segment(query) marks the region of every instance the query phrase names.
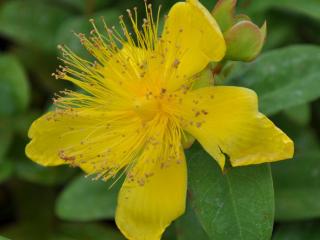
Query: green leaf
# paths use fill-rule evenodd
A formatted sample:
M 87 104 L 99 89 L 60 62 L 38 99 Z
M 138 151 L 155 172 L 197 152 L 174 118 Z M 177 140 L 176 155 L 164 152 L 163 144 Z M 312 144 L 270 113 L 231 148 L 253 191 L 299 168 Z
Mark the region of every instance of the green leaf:
M 61 218 L 65 220 L 88 221 L 104 219 L 110 219 L 114 218 L 115 209 L 117 201 L 117 195 L 121 185 L 118 181 L 111 189 L 110 186 L 112 183 L 112 178 L 109 182 L 105 182 L 101 180 L 94 181 L 90 177 L 86 178 L 84 176 L 80 176 L 74 180 L 67 186 L 59 197 L 57 201 L 56 210 L 56 214 Z
M 6 1 L 1 5 L 0 14 L 0 33 L 9 37 L 18 43 L 48 51 L 55 51 L 55 36 L 58 28 L 65 20 L 69 14 L 63 8 L 59 8 L 43 1 L 27 1 L 15 0 L 13 1 Z
M 76 224 L 64 224 L 58 227 L 58 230 L 50 240 L 110 240 L 125 240 L 125 239 L 118 230 L 109 226 L 104 226 L 97 224 L 88 223 L 84 224 L 78 224 L 80 223 Z
M 269 115 L 291 107 L 306 103 L 316 99 L 320 96 L 320 83 L 319 78 L 320 70 L 319 66 L 320 56 L 320 47 L 309 45 L 296 45 L 268 52 L 260 56 L 257 60 L 252 63 L 246 64 L 238 64 L 237 69 L 228 80 L 230 85 L 238 85 L 247 87 L 256 91 L 259 97 L 259 104 L 262 112 Z
M 0 240 L 11 240 L 2 236 L 0 236 Z
M 190 205 L 190 202 L 188 201 L 187 207 L 186 211 L 183 216 L 178 219 L 175 223 L 176 230 L 177 236 L 177 240 L 209 240 L 209 238 L 199 222 L 193 210 Z
M 295 23 L 299 21 L 299 17 L 297 20 L 296 18 L 284 17 L 283 13 L 281 12 L 275 12 L 277 13 L 270 14 L 266 16 L 267 20 L 267 34 L 265 43 L 263 47 L 264 51 L 265 51 L 282 47 L 288 45 L 290 45 L 299 41 L 299 34 L 297 34 L 297 30 L 301 27 L 296 24 Z M 302 22 L 299 23 L 303 24 Z
M 24 137 L 28 135 L 28 131 L 33 121 L 35 121 L 39 116 L 40 118 L 41 114 L 39 111 L 32 110 L 22 114 L 16 115 L 11 119 L 14 131 L 21 136 Z
M 176 235 L 176 231 L 175 226 L 174 224 L 170 224 L 166 229 L 161 239 L 162 240 L 178 240 Z
M 291 163 L 284 162 L 276 164 L 273 167 L 275 187 L 276 217 L 277 220 L 292 220 L 309 219 L 320 216 L 320 201 L 319 203 L 320 193 L 319 189 L 320 171 L 319 163 L 320 159 L 320 151 L 312 151 L 296 157 L 294 159 L 295 162 Z
M 17 113 L 25 111 L 29 103 L 30 99 L 30 89 L 26 75 L 24 70 L 16 58 L 10 55 L 0 55 L 0 70 L 1 74 L 0 79 L 0 117 L 8 116 L 13 115 Z
M 310 0 L 306 1 L 296 0 L 267 0 L 269 1 L 261 0 L 256 0 L 254 1 L 250 1 L 250 3 L 248 4 L 242 4 L 242 5 L 246 7 L 243 9 L 247 12 L 251 13 L 255 13 L 269 10 L 271 8 L 284 9 L 282 10 L 289 11 L 301 14 L 311 17 L 318 20 L 320 19 L 320 2 L 317 0 Z M 241 4 L 241 0 L 239 5 L 241 6 Z
M 2 230 L 5 235 L 9 237 L 13 240 L 40 240 L 47 239 L 43 237 L 43 232 L 40 228 L 44 226 L 39 226 L 39 223 L 37 226 L 33 223 L 29 223 L 25 222 L 26 223 L 21 223 L 13 225 L 11 225 L 8 227 Z M 1 237 L 0 240 L 2 240 Z
M 7 122 L 3 120 L 0 119 L 0 123 L 3 124 L 4 127 L 1 126 L 0 129 L 0 162 L 1 162 L 9 149 L 10 146 L 13 139 L 13 134 L 12 129 L 8 128 Z
M 0 233 L 14 240 L 47 240 L 53 228 L 53 224 L 57 223 L 52 211 L 54 201 L 56 193 L 56 189 L 41 186 L 21 181 L 13 181 L 10 185 L 10 195 L 14 204 L 14 210 L 16 211 L 15 220 L 2 228 Z
M 69 18 L 59 29 L 57 33 L 56 40 L 57 44 L 64 44 L 71 48 L 74 52 L 83 56 L 88 56 L 88 54 L 84 47 L 80 42 L 79 38 L 72 32 L 78 33 L 82 33 L 88 35 L 93 28 L 89 20 L 91 18 L 95 19 L 97 25 L 102 33 L 105 33 L 105 31 L 102 24 L 101 17 L 103 17 L 108 25 L 112 26 L 118 22 L 118 17 L 121 13 L 117 10 L 112 10 L 112 9 L 96 13 L 92 16 L 88 17 L 79 17 Z
M 320 204 L 319 200 L 320 196 L 320 167 L 319 163 L 320 159 L 320 145 L 316 138 L 310 130 L 297 126 L 296 127 L 300 131 L 292 136 L 295 143 L 296 152 L 293 160 L 279 162 L 272 165 L 272 169 L 274 181 L 275 195 L 275 215 L 277 220 L 292 220 L 309 219 L 320 216 Z M 296 126 L 289 122 L 291 125 Z
M 82 1 L 76 0 L 58 0 L 60 2 L 64 5 L 68 5 L 78 10 L 79 11 L 84 12 L 86 13 L 96 11 L 94 10 L 99 9 L 106 6 L 111 2 L 114 0 L 89 0 L 91 1 L 83 0 Z M 49 0 L 49 1 L 53 2 L 57 2 L 57 0 Z
M 66 84 L 62 81 L 55 81 L 54 77 L 51 76 L 52 72 L 57 68 L 58 64 L 55 54 L 54 56 L 50 53 L 45 52 L 38 49 L 28 48 L 24 46 L 17 46 L 12 51 L 15 56 L 17 56 L 28 72 L 32 76 L 32 80 L 34 87 L 34 91 L 32 92 L 32 96 L 34 100 L 42 99 L 46 93 L 50 93 L 57 92 L 62 89 L 66 88 Z
M 311 118 L 311 109 L 309 105 L 310 104 L 301 104 L 288 109 L 286 109 L 284 110 L 284 114 L 295 123 L 299 125 L 306 126 L 310 122 Z M 300 114 L 297 114 L 298 113 Z
M 12 175 L 13 171 L 13 167 L 12 162 L 6 159 L 2 160 L 0 160 L 0 183 L 4 182 L 5 181 Z
M 215 5 L 215 2 L 217 1 L 207 0 L 200 0 L 201 4 L 205 6 L 210 12 L 211 9 L 212 11 Z M 172 6 L 174 4 L 173 2 Z M 164 2 L 163 0 L 162 2 Z
M 281 224 L 276 230 L 274 236 L 271 240 L 316 240 L 320 239 L 320 226 L 319 222 L 307 222 L 303 223 L 299 223 Z
M 273 225 L 274 207 L 272 179 L 269 165 L 265 164 L 247 167 L 228 168 L 223 173 L 216 163 L 200 146 L 194 146 L 191 150 L 187 152 L 189 173 L 189 190 L 191 203 L 198 218 L 204 229 L 210 238 L 216 240 L 234 239 L 241 240 L 270 240 Z
M 37 164 L 26 158 L 20 158 L 16 163 L 16 173 L 19 178 L 33 183 L 50 186 L 59 185 L 63 184 L 73 176 L 76 170 L 69 167 L 69 166 L 47 167 L 42 166 Z

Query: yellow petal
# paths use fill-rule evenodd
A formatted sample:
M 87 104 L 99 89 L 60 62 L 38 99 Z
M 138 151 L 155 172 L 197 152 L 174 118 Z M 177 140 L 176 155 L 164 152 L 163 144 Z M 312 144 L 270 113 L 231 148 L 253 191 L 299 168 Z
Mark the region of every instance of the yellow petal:
M 78 139 L 80 132 L 71 135 L 69 134 L 63 135 L 70 130 L 71 126 L 75 126 L 77 124 L 70 124 L 70 116 L 64 115 L 60 121 L 56 121 L 57 114 L 53 112 L 49 112 L 44 115 L 35 121 L 34 121 L 29 130 L 28 136 L 32 140 L 26 147 L 26 155 L 32 160 L 42 165 L 47 166 L 54 166 L 68 163 L 66 161 L 59 157 L 59 151 L 63 149 L 66 145 L 74 144 Z
M 166 51 L 166 60 L 167 68 L 170 67 L 176 68 L 176 73 L 175 78 L 181 79 L 192 76 L 205 68 L 208 63 L 212 61 L 217 62 L 223 58 L 226 50 L 225 41 L 217 23 L 208 11 L 196 0 L 192 0 L 185 2 L 177 2 L 171 9 L 166 20 L 162 36 L 161 41 Z
M 189 93 L 185 97 L 181 107 L 184 114 L 184 126 L 185 130 L 195 137 L 201 144 L 208 153 L 218 161 L 219 165 L 223 168 L 225 163 L 225 157 L 224 153 L 229 156 L 232 166 L 239 166 L 251 164 L 256 164 L 281 160 L 292 158 L 294 150 L 293 142 L 288 136 L 279 129 L 266 117 L 258 111 L 257 97 L 254 91 L 245 88 L 235 87 L 213 87 L 199 89 Z
M 124 147 L 132 148 L 136 145 L 138 136 L 136 132 L 140 121 L 129 115 L 125 118 L 121 115 L 117 115 L 110 112 L 109 113 L 80 109 L 58 110 L 55 112 L 49 112 L 35 121 L 32 125 L 29 131 L 29 135 L 31 141 L 26 148 L 26 153 L 29 158 L 38 163 L 45 166 L 53 166 L 63 164 L 67 164 L 80 167 L 89 174 L 97 174 L 106 179 L 114 174 L 128 163 L 132 159 L 125 158 Z
M 146 182 L 140 185 L 131 181 L 127 178 L 118 196 L 118 204 L 116 214 L 116 221 L 117 225 L 125 236 L 130 240 L 159 240 L 166 227 L 174 220 L 185 212 L 185 208 L 187 181 L 187 172 L 185 160 L 183 156 L 183 160 L 179 163 L 175 163 L 167 167 L 162 168 L 158 166 L 154 171 L 154 174 L 148 178 Z

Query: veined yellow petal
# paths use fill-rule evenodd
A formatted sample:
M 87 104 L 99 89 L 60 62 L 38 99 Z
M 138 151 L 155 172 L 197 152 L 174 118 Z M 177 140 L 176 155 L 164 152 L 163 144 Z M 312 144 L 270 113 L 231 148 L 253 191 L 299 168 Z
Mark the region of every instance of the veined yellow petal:
M 166 68 L 176 68 L 173 76 L 178 83 L 172 83 L 173 80 L 169 81 L 169 84 L 174 84 L 174 87 L 180 86 L 183 79 L 190 77 L 204 69 L 207 64 L 212 61 L 218 62 L 224 57 L 226 49 L 225 41 L 217 23 L 210 13 L 196 0 L 192 0 L 185 2 L 177 2 L 171 9 L 166 20 L 161 40 L 161 47 L 165 48 L 166 54 Z
M 184 129 L 196 138 L 206 150 L 210 154 L 218 161 L 219 165 L 223 168 L 225 163 L 225 154 L 229 156 L 232 166 L 238 166 L 270 162 L 292 158 L 294 150 L 293 142 L 288 136 L 279 129 L 266 117 L 258 111 L 257 97 L 254 91 L 245 88 L 237 87 L 213 87 L 211 88 L 204 88 L 193 91 L 187 94 L 184 99 L 181 107 L 184 117 Z
M 28 135 L 32 140 L 26 147 L 26 154 L 29 158 L 38 163 L 45 166 L 54 166 L 63 164 L 67 164 L 67 161 L 63 160 L 63 158 L 59 157 L 59 151 L 63 149 L 66 145 L 73 145 L 77 142 L 83 137 L 83 133 L 79 132 L 72 134 L 67 134 L 67 132 L 71 131 L 71 127 L 76 125 L 80 126 L 79 121 L 77 125 L 76 122 L 71 120 L 72 119 L 70 116 L 64 115 L 61 119 L 61 121 L 56 121 L 58 114 L 53 112 L 49 112 L 44 115 L 35 121 L 34 121 L 29 130 Z M 70 159 L 73 157 L 69 155 Z
M 118 204 L 116 214 L 116 221 L 117 225 L 125 236 L 130 240 L 160 240 L 161 236 L 165 229 L 171 222 L 184 213 L 185 207 L 187 184 L 187 170 L 184 156 L 182 161 L 178 163 L 174 163 L 167 167 L 161 168 L 159 164 L 154 171 L 153 175 L 147 179 L 145 183 L 140 185 L 135 182 L 131 182 L 128 177 L 123 185 L 118 197 Z
M 38 163 L 45 166 L 53 166 L 63 164 L 67 164 L 80 167 L 89 174 L 96 174 L 102 178 L 107 179 L 115 174 L 132 160 L 133 153 L 129 153 L 124 151 L 138 146 L 140 137 L 136 132 L 141 124 L 141 120 L 130 115 L 109 112 L 100 112 L 96 110 L 83 109 L 60 110 L 48 113 L 36 120 L 32 125 L 29 131 L 29 135 L 31 141 L 26 148 L 26 153 L 29 158 Z

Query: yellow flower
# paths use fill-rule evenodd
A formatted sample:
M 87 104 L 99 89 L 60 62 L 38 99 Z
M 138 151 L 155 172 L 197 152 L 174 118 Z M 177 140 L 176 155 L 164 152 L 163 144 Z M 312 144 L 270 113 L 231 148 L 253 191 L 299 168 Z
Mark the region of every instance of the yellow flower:
M 132 23 L 133 34 L 130 33 L 120 17 L 121 35 L 116 29 L 105 26 L 106 34 L 100 34 L 93 21 L 94 30 L 88 38 L 81 34 L 79 36 L 82 43 L 96 59 L 94 63 L 81 59 L 66 47 L 61 47 L 66 67 L 57 71 L 56 77 L 72 82 L 81 88 L 82 92 L 63 91 L 64 96 L 54 99 L 57 109 L 44 115 L 33 123 L 29 132 L 30 142 L 25 149 L 28 157 L 40 164 L 47 166 L 66 164 L 80 167 L 87 173 L 106 180 L 114 176 L 120 171 L 126 174 L 126 178 L 119 194 L 116 215 L 116 223 L 125 236 L 132 240 L 159 240 L 165 228 L 185 211 L 187 180 L 186 162 L 181 142 L 191 135 L 199 141 L 204 148 L 219 164 L 222 169 L 225 164 L 225 152 L 233 166 L 238 166 L 268 162 L 291 158 L 293 154 L 293 142 L 258 110 L 256 93 L 246 88 L 224 86 L 192 88 L 196 81 L 195 75 L 203 70 L 209 62 L 218 62 L 225 56 L 226 48 L 222 33 L 213 17 L 197 0 L 176 3 L 171 9 L 166 20 L 162 36 L 157 37 L 159 13 L 154 21 L 150 4 L 146 8 L 147 16 L 140 31 L 138 27 L 136 9 L 132 12 L 128 10 L 129 16 Z

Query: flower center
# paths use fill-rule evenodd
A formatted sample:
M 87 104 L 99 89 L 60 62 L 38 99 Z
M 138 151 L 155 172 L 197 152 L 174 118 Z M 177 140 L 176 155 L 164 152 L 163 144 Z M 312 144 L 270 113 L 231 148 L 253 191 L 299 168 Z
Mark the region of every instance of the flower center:
M 142 120 L 147 121 L 152 120 L 160 111 L 160 104 L 158 100 L 153 98 L 141 97 L 140 98 L 136 98 L 133 103 L 134 111 L 140 116 Z

